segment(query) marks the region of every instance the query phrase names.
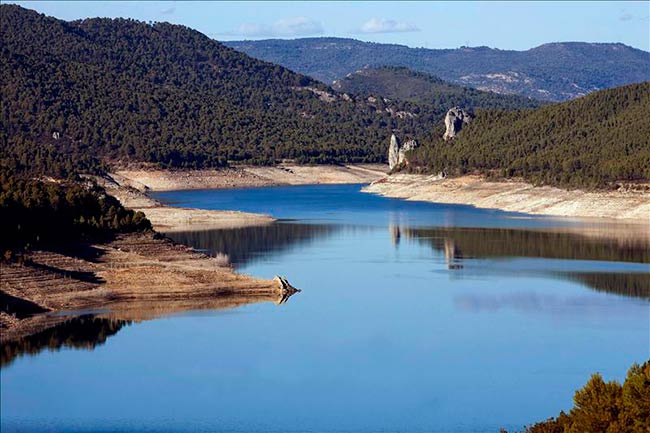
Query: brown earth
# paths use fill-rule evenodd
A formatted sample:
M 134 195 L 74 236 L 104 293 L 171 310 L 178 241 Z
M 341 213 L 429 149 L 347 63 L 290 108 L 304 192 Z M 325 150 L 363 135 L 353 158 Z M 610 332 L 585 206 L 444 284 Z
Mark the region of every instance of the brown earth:
M 0 293 L 4 310 L 0 314 L 1 341 L 14 340 L 43 330 L 67 320 L 62 314 L 51 314 L 74 310 L 110 310 L 110 317 L 132 320 L 144 320 L 179 311 L 207 308 L 226 308 L 250 303 L 271 301 L 282 304 L 296 289 L 283 287 L 278 281 L 260 279 L 235 273 L 224 257 L 216 258 L 210 257 L 152 234 L 131 234 L 119 236 L 106 244 L 79 244 L 57 252 L 35 251 L 26 264 L 1 264 Z
M 228 308 L 254 302 L 283 302 L 296 290 L 277 281 L 263 280 L 235 273 L 229 266 L 227 257 L 212 258 L 151 234 L 123 235 L 106 244 L 80 245 L 59 251 L 35 251 L 24 264 L 1 264 L 0 296 L 3 309 L 0 313 L 1 341 L 13 340 L 45 330 L 69 320 L 70 315 L 56 314 L 75 310 L 102 310 L 96 317 L 108 317 L 115 320 L 145 320 L 180 311 L 208 308 Z M 338 166 L 305 166 L 281 165 L 274 167 L 238 167 L 219 170 L 171 171 L 145 169 L 123 170 L 97 180 L 126 207 L 144 212 L 157 231 L 192 230 L 212 228 L 229 228 L 272 223 L 274 219 L 267 215 L 230 211 L 218 211 L 168 207 L 147 196 L 148 191 L 163 190 L 209 188 L 223 188 L 330 183 L 368 183 L 385 175 L 386 167 L 378 165 Z

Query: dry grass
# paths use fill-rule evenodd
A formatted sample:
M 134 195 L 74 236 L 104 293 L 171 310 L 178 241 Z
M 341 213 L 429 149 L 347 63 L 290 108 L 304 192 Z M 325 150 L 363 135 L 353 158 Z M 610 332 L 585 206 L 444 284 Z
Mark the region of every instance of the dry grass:
M 274 281 L 259 279 L 235 273 L 226 263 L 227 256 L 213 258 L 165 239 L 157 239 L 152 234 L 121 235 L 112 242 L 83 249 L 89 256 L 84 257 L 48 252 L 35 252 L 29 265 L 3 265 L 0 290 L 11 296 L 51 311 L 110 308 L 117 316 L 122 311 L 129 311 L 131 316 L 149 317 L 181 310 L 239 305 L 249 302 L 271 301 L 278 302 L 287 294 Z M 0 323 L 5 329 L 2 334 L 2 339 L 13 339 L 39 330 L 56 322 L 53 318 L 46 320 L 40 315 L 19 320 L 9 314 L 3 314 L 0 318 Z

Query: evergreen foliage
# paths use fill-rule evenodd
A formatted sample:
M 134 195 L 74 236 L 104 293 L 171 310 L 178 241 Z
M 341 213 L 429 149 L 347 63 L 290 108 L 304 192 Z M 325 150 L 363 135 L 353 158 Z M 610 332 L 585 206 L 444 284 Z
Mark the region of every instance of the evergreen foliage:
M 46 248 L 52 245 L 81 240 L 91 240 L 121 232 L 150 231 L 152 226 L 143 213 L 125 209 L 115 198 L 106 194 L 103 189 L 91 183 L 71 182 L 52 182 L 29 179 L 0 173 L 0 219 L 3 225 L 3 232 L 0 238 L 0 251 L 4 253 L 4 259 L 11 259 L 14 254 L 34 248 Z
M 650 360 L 642 365 L 634 364 L 629 370 L 623 385 L 617 382 L 605 382 L 600 374 L 594 374 L 586 385 L 575 393 L 574 400 L 574 406 L 568 414 L 561 412 L 559 416 L 537 424 L 525 430 L 526 433 L 646 433 L 650 430 Z
M 148 24 L 129 19 L 88 19 L 66 23 L 14 5 L 1 5 L 0 82 L 1 89 L 0 160 L 17 172 L 30 171 L 52 175 L 66 175 L 75 171 L 100 171 L 102 161 L 134 161 L 153 162 L 165 167 L 219 167 L 231 160 L 263 164 L 290 157 L 302 162 L 377 162 L 385 159 L 385 146 L 392 130 L 413 131 L 425 124 L 414 119 L 400 119 L 365 103 L 339 98 L 329 102 L 321 99 L 313 90 L 332 92 L 325 85 L 279 66 L 253 59 L 184 26 L 161 23 Z
M 339 91 L 367 96 L 371 95 L 412 102 L 422 105 L 431 105 L 442 117 L 449 108 L 456 106 L 477 108 L 510 110 L 526 108 L 535 108 L 541 106 L 542 102 L 527 97 L 516 95 L 507 95 L 473 89 L 444 81 L 430 74 L 414 71 L 404 67 L 387 66 L 378 68 L 366 68 L 349 75 L 333 84 L 333 88 Z
M 597 92 L 576 100 L 550 105 L 534 110 L 505 111 L 477 110 L 475 119 L 453 140 L 446 142 L 439 138 L 413 151 L 410 157 L 410 170 L 458 174 L 478 172 L 497 177 L 522 177 L 537 184 L 547 184 L 574 187 L 605 187 L 615 185 L 617 181 L 646 181 L 650 179 L 650 81 Z

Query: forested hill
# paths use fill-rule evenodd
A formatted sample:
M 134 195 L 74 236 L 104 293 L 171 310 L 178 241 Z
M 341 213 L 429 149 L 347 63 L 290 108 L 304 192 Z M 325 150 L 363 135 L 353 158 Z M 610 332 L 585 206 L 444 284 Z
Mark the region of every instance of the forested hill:
M 650 181 L 650 81 L 597 92 L 575 100 L 546 106 L 533 110 L 509 111 L 477 110 L 475 119 L 463 129 L 455 140 L 445 142 L 440 138 L 417 149 L 409 156 L 411 170 L 444 171 L 450 174 L 480 172 L 501 177 L 521 177 L 537 183 L 579 187 L 611 187 L 618 181 Z
M 381 106 L 335 94 L 323 84 L 282 67 L 251 58 L 186 27 L 164 23 L 149 24 L 128 19 L 89 19 L 67 23 L 14 5 L 0 5 L 0 57 L 1 163 L 16 172 L 27 170 L 61 176 L 72 172 L 97 170 L 102 161 L 148 161 L 171 167 L 211 167 L 223 165 L 228 160 L 267 163 L 283 158 L 294 158 L 301 162 L 382 161 L 385 157 L 385 148 L 392 130 L 419 131 L 428 126 L 425 118 L 412 116 L 398 116 Z
M 502 93 L 516 93 L 537 99 L 561 101 L 582 96 L 593 91 L 650 80 L 650 53 L 617 43 L 590 43 L 572 42 L 550 43 L 525 51 L 502 50 L 485 47 L 463 47 L 456 49 L 438 49 L 412 48 L 401 45 L 364 42 L 352 39 L 326 37 L 289 40 L 229 41 L 227 45 L 257 58 L 273 62 L 329 83 L 365 67 L 390 66 L 401 66 L 432 74 L 444 80 L 465 86 Z
M 393 99 L 431 105 L 442 108 L 445 112 L 450 108 L 455 106 L 479 108 L 509 109 L 534 108 L 543 105 L 540 101 L 517 95 L 506 95 L 478 90 L 447 82 L 429 74 L 413 71 L 405 67 L 390 67 L 365 68 L 334 82 L 332 86 L 335 90 L 352 94 L 381 96 Z

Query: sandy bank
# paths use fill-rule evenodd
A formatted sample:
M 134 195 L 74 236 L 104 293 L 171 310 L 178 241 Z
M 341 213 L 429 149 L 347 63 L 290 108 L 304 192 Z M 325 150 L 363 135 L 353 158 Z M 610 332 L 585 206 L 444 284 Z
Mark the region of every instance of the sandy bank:
M 408 174 L 396 174 L 377 181 L 365 188 L 364 191 L 390 197 L 412 200 L 454 204 L 472 205 L 478 207 L 541 215 L 584 218 L 600 218 L 646 224 L 650 224 L 650 194 L 641 192 L 585 192 L 577 190 L 569 191 L 552 187 L 535 187 L 527 183 L 514 181 L 488 182 L 478 176 L 466 176 L 448 179 L 440 179 L 435 176 Z
M 294 291 L 275 280 L 265 280 L 235 273 L 230 266 L 226 256 L 214 258 L 197 252 L 188 247 L 176 244 L 166 239 L 158 239 L 152 234 L 121 235 L 107 244 L 81 244 L 59 251 L 37 251 L 31 254 L 31 261 L 25 264 L 1 264 L 2 279 L 0 283 L 4 311 L 0 315 L 0 326 L 2 330 L 2 341 L 15 339 L 41 331 L 67 319 L 51 313 L 73 310 L 110 310 L 112 317 L 143 320 L 174 312 L 202 308 L 224 308 L 248 303 L 271 301 L 282 304 Z
M 148 190 L 155 191 L 234 188 L 289 185 L 370 183 L 384 177 L 388 170 L 387 166 L 379 164 L 366 164 L 338 166 L 330 165 L 296 165 L 283 164 L 271 167 L 251 166 L 243 166 L 214 170 L 158 170 L 154 169 L 140 170 L 119 170 L 115 172 L 124 184 L 144 192 Z
M 152 223 L 155 230 L 165 233 L 177 231 L 234 228 L 271 224 L 275 219 L 268 215 L 233 211 L 208 210 L 166 206 L 146 195 L 147 188 L 139 187 L 133 187 L 133 181 L 117 174 L 113 174 L 102 178 L 98 178 L 99 183 L 104 186 L 107 192 L 115 197 L 126 207 L 134 210 L 143 212 Z
M 119 170 L 107 177 L 98 179 L 110 194 L 118 198 L 124 206 L 144 213 L 158 231 L 165 232 L 228 228 L 235 228 L 269 224 L 275 219 L 268 215 L 232 211 L 206 210 L 164 206 L 159 202 L 148 197 L 146 193 L 150 191 L 238 188 L 285 185 L 367 183 L 383 178 L 387 170 L 387 166 L 376 164 L 336 166 L 326 165 L 311 166 L 301 165 L 280 165 L 272 167 L 244 166 L 213 170 L 161 170 L 155 169 Z

